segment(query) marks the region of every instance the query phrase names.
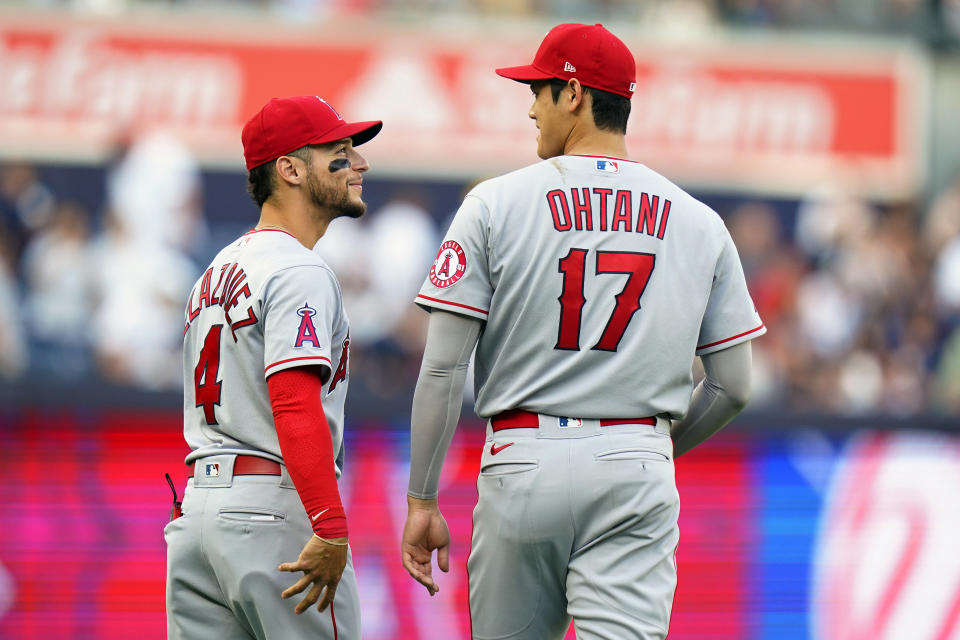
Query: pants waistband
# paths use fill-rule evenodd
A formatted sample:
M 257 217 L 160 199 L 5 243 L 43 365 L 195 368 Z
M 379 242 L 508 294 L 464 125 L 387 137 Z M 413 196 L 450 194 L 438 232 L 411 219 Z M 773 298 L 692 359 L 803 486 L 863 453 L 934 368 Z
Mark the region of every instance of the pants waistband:
M 193 461 L 193 474 L 189 475 L 195 486 L 214 487 L 231 487 L 234 476 L 280 476 L 279 482 L 280 486 L 293 485 L 285 467 L 275 461 L 259 456 L 227 454 L 208 456 Z
M 657 417 L 625 418 L 590 420 L 534 413 L 523 410 L 511 410 L 494 416 L 490 419 L 491 427 L 494 432 L 507 429 L 528 428 L 539 428 L 546 423 L 551 426 L 555 425 L 560 428 L 575 428 L 584 426 L 584 422 L 595 422 L 600 427 L 631 424 L 657 426 Z
M 488 437 L 493 437 L 497 434 L 506 435 L 504 431 L 514 429 L 520 430 L 507 437 L 524 436 L 540 438 L 578 438 L 594 436 L 605 432 L 611 427 L 618 431 L 624 429 L 639 433 L 646 433 L 670 436 L 670 423 L 668 419 L 652 417 L 589 419 L 540 414 L 521 410 L 512 410 L 497 415 L 488 420 Z

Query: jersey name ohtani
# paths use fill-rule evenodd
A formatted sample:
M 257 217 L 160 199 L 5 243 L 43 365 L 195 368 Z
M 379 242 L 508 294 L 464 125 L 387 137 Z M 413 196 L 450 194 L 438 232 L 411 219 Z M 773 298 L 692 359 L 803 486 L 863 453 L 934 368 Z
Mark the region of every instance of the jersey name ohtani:
M 582 230 L 617 231 L 629 233 L 642 233 L 662 240 L 666 231 L 671 207 L 671 201 L 658 195 L 642 192 L 635 199 L 633 191 L 624 189 L 573 187 L 568 190 L 554 189 L 545 194 L 552 216 L 554 228 L 558 231 Z
M 236 329 L 256 324 L 257 318 L 252 307 L 247 305 L 245 316 L 239 320 L 232 320 L 230 311 L 239 306 L 241 301 L 250 299 L 251 293 L 244 269 L 235 262 L 222 265 L 215 285 L 211 286 L 213 282 L 213 266 L 207 269 L 198 286 L 195 286 L 188 299 L 187 320 L 184 329 L 184 335 L 190 327 L 191 322 L 199 315 L 202 309 L 215 306 L 223 307 L 225 321 L 230 326 L 233 339 L 237 342 Z

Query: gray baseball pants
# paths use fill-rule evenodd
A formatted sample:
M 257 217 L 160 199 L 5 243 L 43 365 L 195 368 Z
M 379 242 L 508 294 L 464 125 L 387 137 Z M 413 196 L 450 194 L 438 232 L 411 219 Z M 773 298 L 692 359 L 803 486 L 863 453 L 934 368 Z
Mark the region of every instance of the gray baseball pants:
M 232 474 L 234 455 L 203 457 L 202 463 L 216 463 L 217 475 L 209 477 L 199 471 L 188 484 L 183 503 L 183 516 L 167 524 L 163 532 L 167 545 L 167 614 L 169 640 L 206 640 L 213 637 L 229 640 L 293 640 L 298 639 L 357 640 L 361 638 L 359 598 L 351 554 L 337 589 L 334 604 L 321 614 L 314 606 L 299 616 L 293 610 L 307 591 L 284 601 L 280 594 L 297 581 L 303 574 L 277 571 L 282 562 L 294 562 L 313 533 L 308 517 L 285 467 L 280 476 Z
M 565 419 L 540 414 L 538 428 L 514 428 L 494 432 L 489 423 L 478 482 L 478 502 L 473 515 L 473 534 L 468 566 L 472 635 L 477 640 L 547 640 L 563 638 L 572 617 L 578 640 L 661 640 L 667 636 L 676 581 L 675 554 L 679 538 L 679 497 L 676 487 L 668 420 L 658 419 L 656 425 L 625 424 L 601 427 L 598 420 Z

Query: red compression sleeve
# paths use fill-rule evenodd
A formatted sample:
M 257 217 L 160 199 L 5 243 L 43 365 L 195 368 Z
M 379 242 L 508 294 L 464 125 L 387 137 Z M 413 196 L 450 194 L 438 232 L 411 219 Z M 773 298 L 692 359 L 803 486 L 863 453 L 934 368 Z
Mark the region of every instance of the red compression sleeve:
M 319 537 L 328 538 L 347 536 L 347 522 L 337 485 L 331 436 L 321 402 L 322 382 L 318 371 L 307 368 L 294 368 L 275 373 L 267 379 L 270 399 L 281 451 L 288 471 L 309 517 L 314 531 Z

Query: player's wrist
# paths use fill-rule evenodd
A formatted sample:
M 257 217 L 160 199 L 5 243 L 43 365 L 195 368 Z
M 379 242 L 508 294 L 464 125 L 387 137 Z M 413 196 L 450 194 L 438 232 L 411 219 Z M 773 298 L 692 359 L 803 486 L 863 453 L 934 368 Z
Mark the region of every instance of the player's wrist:
M 314 538 L 326 544 L 334 546 L 348 546 L 348 540 L 347 536 L 329 537 L 329 538 L 320 536 L 314 533 Z
M 438 510 L 438 497 L 428 498 L 419 498 L 408 493 L 407 498 L 408 510 Z

